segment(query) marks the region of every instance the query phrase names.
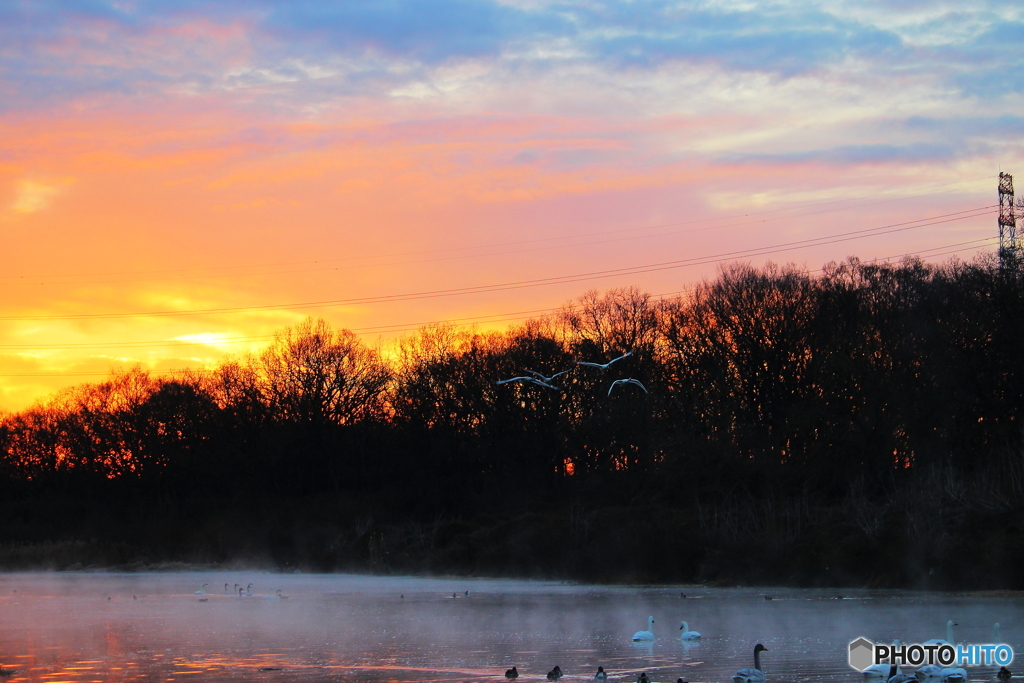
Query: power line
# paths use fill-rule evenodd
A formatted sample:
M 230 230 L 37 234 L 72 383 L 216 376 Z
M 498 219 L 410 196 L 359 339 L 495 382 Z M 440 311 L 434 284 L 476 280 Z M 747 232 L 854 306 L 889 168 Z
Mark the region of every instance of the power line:
M 183 272 L 276 267 L 345 262 L 493 248 L 497 247 L 544 243 L 588 237 L 632 233 L 662 228 L 747 218 L 868 199 L 889 194 L 885 192 L 854 198 L 839 199 L 736 215 L 611 230 L 489 244 L 395 253 L 381 256 L 367 255 L 324 260 L 243 266 L 229 266 L 156 271 L 127 271 L 111 273 L 25 276 L 0 276 L 0 280 L 23 280 L 60 277 L 90 277 Z M 572 248 L 637 239 L 668 236 L 708 230 L 757 225 L 770 221 L 786 220 L 846 210 L 851 207 L 837 207 L 819 211 L 814 211 L 696 228 L 644 235 L 634 235 L 613 239 L 552 245 L 527 249 L 495 251 L 484 253 L 471 253 L 444 257 L 369 264 L 357 267 L 382 267 L 532 252 L 563 248 Z M 338 271 L 340 267 L 249 273 L 237 273 L 158 278 L 148 277 L 134 279 L 86 280 L 74 284 L 89 284 L 191 280 L 199 279 L 204 280 L 231 277 L 258 277 L 283 274 Z M 882 200 L 860 206 L 871 206 L 935 195 L 943 192 L 934 192 Z M 990 180 L 991 176 L 982 178 L 928 186 L 923 189 Z M 42 286 L 54 284 L 67 285 L 72 283 L 64 280 L 57 282 L 13 282 L 9 284 L 27 284 Z
M 415 322 L 360 328 L 346 328 L 352 332 L 365 334 L 372 333 L 413 331 L 429 325 L 457 323 L 459 327 L 469 326 L 483 322 L 508 322 L 533 319 L 538 314 L 550 314 L 558 311 L 562 307 L 554 307 L 512 312 L 482 316 Z M 204 343 L 178 340 L 165 340 L 161 341 L 96 343 L 55 345 L 0 345 L 0 349 L 28 349 L 37 350 L 52 349 L 69 350 L 83 348 L 138 348 L 174 346 L 180 345 L 197 346 Z M 950 251 L 941 251 L 957 247 L 972 245 L 980 246 L 984 243 L 995 241 L 997 237 L 988 237 L 945 245 L 915 252 L 882 257 L 881 261 L 913 255 L 919 256 L 931 252 L 930 256 L 939 256 L 957 253 L 958 249 Z M 254 336 L 223 338 L 213 341 L 206 345 L 273 340 L 277 335 L 261 335 Z M 692 293 L 696 287 L 689 287 L 681 290 L 650 295 L 656 299 Z M 0 376 L 66 376 L 59 373 L 42 375 L 28 374 L 0 374 Z M 67 376 L 92 375 L 104 373 L 72 373 Z M 807 273 L 822 273 L 825 269 L 819 268 Z
M 841 233 L 832 236 L 811 238 L 750 249 L 722 253 L 708 256 L 568 275 L 475 286 L 399 294 L 285 304 L 199 309 L 188 311 L 155 311 L 131 313 L 79 314 L 31 316 L 0 316 L 0 320 L 40 320 L 111 319 L 137 317 L 170 317 L 267 310 L 310 309 L 342 305 L 365 304 L 415 300 L 481 293 L 488 293 L 556 284 L 561 284 L 702 265 L 731 259 L 772 254 L 789 249 L 814 247 L 860 239 L 865 237 L 898 232 L 982 216 L 996 205 L 990 205 L 931 217 Z

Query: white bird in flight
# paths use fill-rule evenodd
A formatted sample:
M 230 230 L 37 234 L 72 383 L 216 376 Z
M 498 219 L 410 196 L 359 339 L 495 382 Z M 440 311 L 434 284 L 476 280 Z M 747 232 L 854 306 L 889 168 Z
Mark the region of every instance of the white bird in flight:
M 613 390 L 617 385 L 624 384 L 632 384 L 637 386 L 641 389 L 646 393 L 649 393 L 640 381 L 632 378 L 628 378 L 626 379 L 621 379 L 613 381 L 610 387 L 608 392 L 608 396 L 610 396 Z
M 504 380 L 500 380 L 496 382 L 497 385 L 501 385 L 512 382 L 523 381 L 530 382 L 545 387 L 556 390 L 560 390 L 560 388 L 552 385 L 533 377 L 520 376 Z
M 630 351 L 625 354 L 608 362 L 608 363 L 603 364 L 588 362 L 577 361 L 576 364 L 581 365 L 589 366 L 598 368 L 602 370 L 606 370 L 614 363 L 627 357 L 632 355 L 634 351 Z
M 545 383 L 549 383 L 558 377 L 565 374 L 569 372 L 569 370 L 563 371 L 555 374 L 549 377 L 542 374 L 538 372 L 527 369 L 523 370 L 533 375 L 540 380 Z

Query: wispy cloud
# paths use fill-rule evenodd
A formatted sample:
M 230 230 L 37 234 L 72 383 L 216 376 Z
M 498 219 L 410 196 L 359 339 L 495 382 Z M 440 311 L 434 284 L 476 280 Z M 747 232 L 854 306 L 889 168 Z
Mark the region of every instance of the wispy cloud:
M 60 181 L 45 181 L 23 179 L 17 182 L 14 202 L 10 208 L 17 213 L 28 214 L 42 211 L 48 208 L 55 197 L 65 188 L 74 182 L 73 179 L 64 179 Z
M 934 185 L 956 189 L 920 201 L 919 209 L 969 196 L 971 206 L 991 200 L 990 175 L 1024 165 L 1024 6 L 1002 1 L 708 0 L 253 0 L 32 0 L 0 3 L 0 222 L 6 239 L 0 257 L 5 285 L 21 288 L 0 307 L 10 316 L 149 310 L 170 306 L 251 306 L 436 289 L 658 262 L 667 254 L 719 254 L 735 251 L 735 243 L 770 244 L 784 229 L 719 221 L 724 214 Z M 197 341 L 212 349 L 224 335 L 266 334 L 309 310 L 255 311 L 245 318 L 229 314 L 185 322 L 143 317 L 81 322 L 75 337 L 50 328 L 50 344 L 118 339 Z M 352 310 L 328 309 L 340 326 L 364 327 L 548 307 L 579 293 L 577 283 L 559 290 L 521 289 L 500 300 L 450 298 Z M 937 246 L 938 228 L 926 235 L 907 231 L 855 251 L 868 259 Z M 817 222 L 786 221 L 787 234 L 864 227 L 865 214 L 844 213 Z M 667 293 L 703 273 L 689 271 L 590 285 L 636 284 Z M 843 257 L 845 244 L 773 257 L 815 264 Z M 694 221 L 700 226 L 654 239 L 632 238 L 631 228 Z M 891 202 L 871 225 L 898 223 L 907 204 Z M 172 352 L 149 348 L 137 357 L 171 364 Z M 565 236 L 614 231 L 614 240 L 575 241 Z M 988 236 L 992 220 L 963 226 Z M 493 245 L 466 253 L 466 245 Z

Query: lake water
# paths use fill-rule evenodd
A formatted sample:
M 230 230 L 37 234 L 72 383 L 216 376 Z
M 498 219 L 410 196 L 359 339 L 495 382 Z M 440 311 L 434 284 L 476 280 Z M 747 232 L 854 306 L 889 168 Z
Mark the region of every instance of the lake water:
M 522 681 L 543 681 L 554 664 L 565 672 L 564 682 L 591 680 L 599 664 L 609 672 L 609 680 L 634 682 L 643 670 L 656 682 L 730 681 L 736 669 L 752 666 L 753 646 L 760 641 L 770 650 L 761 657 L 769 681 L 862 681 L 862 676 L 846 664 L 848 642 L 861 635 L 884 643 L 899 637 L 905 643 L 945 637 L 946 620 L 955 620 L 957 642 L 991 643 L 994 622 L 1001 622 L 1002 640 L 1019 652 L 1024 621 L 1024 597 L 994 594 L 938 594 L 895 591 L 595 586 L 520 581 L 367 577 L 343 575 L 287 575 L 238 571 L 198 573 L 0 573 L 0 664 L 9 682 L 162 681 L 504 681 L 503 671 L 516 665 Z M 634 645 L 631 634 L 646 628 L 648 615 L 654 616 L 656 641 L 649 647 Z M 679 641 L 679 625 L 683 619 L 704 636 L 698 645 Z M 251 597 L 222 593 L 224 584 L 253 584 Z M 995 668 L 971 668 L 971 681 L 995 681 Z M 280 589 L 285 599 L 266 598 Z M 206 582 L 206 596 L 194 594 Z

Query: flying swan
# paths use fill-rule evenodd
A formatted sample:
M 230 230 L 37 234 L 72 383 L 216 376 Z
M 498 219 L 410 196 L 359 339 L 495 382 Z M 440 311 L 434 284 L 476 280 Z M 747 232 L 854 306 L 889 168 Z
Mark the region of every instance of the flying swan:
M 649 393 L 641 382 L 635 379 L 631 378 L 621 379 L 613 381 L 608 391 L 608 395 L 609 397 L 616 386 L 622 384 L 622 385 L 629 384 L 636 385 L 646 393 Z
M 581 365 L 599 368 L 603 371 L 608 369 L 612 364 L 627 357 L 632 355 L 634 351 L 630 351 L 625 354 L 610 361 L 604 364 L 577 361 L 576 364 Z
M 549 384 L 534 377 L 519 376 L 508 379 L 495 382 L 496 385 L 502 385 L 513 382 L 529 382 L 554 390 L 560 390 L 560 388 Z

